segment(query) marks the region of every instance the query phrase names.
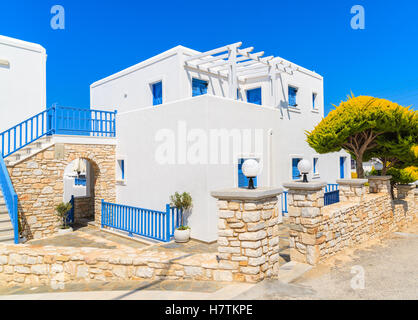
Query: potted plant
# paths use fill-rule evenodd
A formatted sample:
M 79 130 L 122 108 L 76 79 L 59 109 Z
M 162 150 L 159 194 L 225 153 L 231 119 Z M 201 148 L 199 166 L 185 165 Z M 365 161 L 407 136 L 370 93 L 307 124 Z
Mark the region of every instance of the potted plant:
M 61 227 L 59 227 L 58 232 L 60 234 L 68 233 L 73 231 L 73 230 L 67 223 L 68 218 L 68 214 L 72 208 L 72 206 L 70 202 L 66 203 L 62 202 L 56 206 L 55 209 L 57 214 L 61 219 L 63 223 Z
M 170 197 L 171 204 L 179 209 L 181 213 L 181 222 L 180 227 L 177 228 L 174 233 L 174 237 L 175 241 L 181 243 L 188 242 L 190 238 L 190 227 L 184 225 L 184 214 L 191 209 L 192 205 L 192 198 L 190 194 L 186 192 L 181 193 L 175 192 L 175 194 Z

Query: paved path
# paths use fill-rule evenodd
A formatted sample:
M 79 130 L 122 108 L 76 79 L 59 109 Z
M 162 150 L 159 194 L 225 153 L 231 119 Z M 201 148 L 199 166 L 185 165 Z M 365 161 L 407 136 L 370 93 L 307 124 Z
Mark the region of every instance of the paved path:
M 418 299 L 418 224 L 403 232 L 394 234 L 390 238 L 367 245 L 359 249 L 347 251 L 342 255 L 338 255 L 327 263 L 314 268 L 292 283 L 288 284 L 277 281 L 265 281 L 256 285 L 248 291 L 236 297 L 240 299 Z M 359 270 L 364 270 L 364 289 L 361 289 L 360 275 Z

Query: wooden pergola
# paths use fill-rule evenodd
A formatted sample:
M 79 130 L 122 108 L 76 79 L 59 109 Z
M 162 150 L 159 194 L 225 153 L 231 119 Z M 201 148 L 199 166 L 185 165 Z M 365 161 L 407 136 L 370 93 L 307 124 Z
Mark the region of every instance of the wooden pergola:
M 237 94 L 238 83 L 244 83 L 252 79 L 269 77 L 271 84 L 274 97 L 277 97 L 277 73 L 283 73 L 292 74 L 300 68 L 290 62 L 279 57 L 269 56 L 263 58 L 264 52 L 260 52 L 252 53 L 253 47 L 241 49 L 242 42 L 238 42 L 192 56 L 185 59 L 185 67 L 188 69 L 203 72 L 218 77 L 224 78 L 228 80 L 229 88 L 229 98 L 235 99 Z

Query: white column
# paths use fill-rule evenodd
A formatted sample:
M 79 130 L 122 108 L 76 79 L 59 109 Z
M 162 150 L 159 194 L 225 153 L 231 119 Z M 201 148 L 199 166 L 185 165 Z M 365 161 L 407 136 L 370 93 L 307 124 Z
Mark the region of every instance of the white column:
M 236 68 L 237 50 L 237 46 L 231 46 L 229 50 L 229 59 L 228 57 L 229 65 L 228 83 L 229 87 L 229 98 L 233 99 L 237 99 L 237 94 L 238 82 Z

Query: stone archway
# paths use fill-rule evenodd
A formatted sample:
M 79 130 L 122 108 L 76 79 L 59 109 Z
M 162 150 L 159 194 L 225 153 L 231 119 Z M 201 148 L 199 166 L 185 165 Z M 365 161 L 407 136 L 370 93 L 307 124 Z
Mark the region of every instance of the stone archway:
M 55 234 L 60 223 L 55 213 L 55 206 L 62 201 L 64 185 L 63 180 L 65 168 L 74 160 L 78 158 L 86 159 L 92 164 L 95 178 L 94 185 L 94 221 L 99 226 L 101 222 L 101 200 L 116 202 L 115 163 L 115 145 L 105 144 L 65 144 L 56 144 L 9 168 L 10 177 L 19 198 L 19 214 L 24 236 L 29 239 L 46 237 Z

